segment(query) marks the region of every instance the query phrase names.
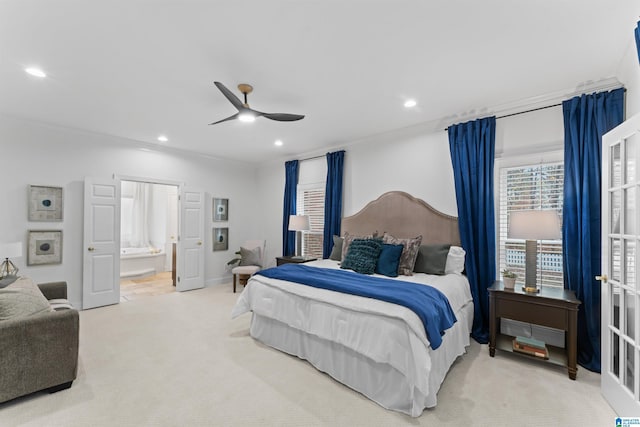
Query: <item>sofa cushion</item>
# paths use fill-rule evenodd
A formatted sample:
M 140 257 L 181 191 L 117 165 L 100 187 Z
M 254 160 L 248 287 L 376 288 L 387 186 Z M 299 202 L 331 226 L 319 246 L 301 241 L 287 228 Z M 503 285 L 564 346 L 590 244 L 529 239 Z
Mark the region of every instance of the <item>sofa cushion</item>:
M 0 280 L 0 289 L 5 287 L 15 282 L 18 278 L 17 276 L 13 275 L 8 275 L 1 279 Z
M 50 304 L 41 292 L 37 286 L 31 279 L 22 277 L 17 280 L 13 283 L 4 288 L 0 289 L 0 321 L 18 317 L 33 315 L 52 311 Z

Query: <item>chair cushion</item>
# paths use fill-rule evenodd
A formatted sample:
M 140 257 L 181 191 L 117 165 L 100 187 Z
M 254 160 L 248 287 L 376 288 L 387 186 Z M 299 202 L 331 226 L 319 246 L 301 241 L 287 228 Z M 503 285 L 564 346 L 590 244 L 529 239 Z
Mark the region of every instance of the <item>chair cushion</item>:
M 20 278 L 13 283 L 0 290 L 0 321 L 18 317 L 33 315 L 53 311 L 49 303 L 37 286 L 30 278 Z
M 239 266 L 232 269 L 232 274 L 247 274 L 252 275 L 254 274 L 261 269 L 259 266 L 249 265 L 251 266 Z

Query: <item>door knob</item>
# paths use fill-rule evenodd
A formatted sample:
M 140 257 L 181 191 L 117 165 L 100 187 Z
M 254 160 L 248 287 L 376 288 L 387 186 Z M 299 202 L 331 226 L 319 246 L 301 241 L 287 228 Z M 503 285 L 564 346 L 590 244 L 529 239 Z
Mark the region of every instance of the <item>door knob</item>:
M 201 246 L 202 244 L 202 242 L 200 241 L 198 241 L 197 245 Z
M 96 249 L 94 247 L 90 247 L 89 246 L 88 251 L 92 252 Z
M 608 282 L 608 278 L 606 274 L 602 275 L 595 276 L 595 279 L 604 282 L 602 283 L 606 283 Z

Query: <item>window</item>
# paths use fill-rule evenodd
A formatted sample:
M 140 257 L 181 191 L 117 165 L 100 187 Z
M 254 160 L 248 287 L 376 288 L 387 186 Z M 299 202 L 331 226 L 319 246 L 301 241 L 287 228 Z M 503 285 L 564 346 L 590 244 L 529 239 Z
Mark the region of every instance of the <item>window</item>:
M 310 230 L 302 232 L 302 255 L 316 257 L 321 259 L 323 255 L 324 210 L 325 194 L 325 182 L 320 183 L 300 184 L 297 187 L 297 201 L 296 212 L 300 215 L 309 215 Z
M 499 229 L 499 270 L 508 269 L 518 273 L 518 284 L 524 284 L 525 272 L 525 241 L 521 239 L 507 239 L 508 224 L 510 213 L 516 210 L 551 209 L 557 210 L 562 222 L 563 186 L 564 172 L 563 163 L 544 163 L 544 164 L 504 167 L 500 169 Z M 538 282 L 545 286 L 563 287 L 562 240 L 544 240 L 538 242 Z

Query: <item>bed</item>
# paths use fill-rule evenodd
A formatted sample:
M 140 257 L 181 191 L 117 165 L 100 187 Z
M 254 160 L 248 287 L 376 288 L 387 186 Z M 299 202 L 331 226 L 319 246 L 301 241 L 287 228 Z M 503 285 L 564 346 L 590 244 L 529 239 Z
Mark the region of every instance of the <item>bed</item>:
M 438 275 L 416 273 L 411 276 L 402 275 L 392 279 L 427 284 L 441 291 L 447 298 L 456 319 L 455 323 L 445 331 L 436 349 L 430 343 L 423 324 L 414 311 L 397 304 L 313 287 L 260 275 L 253 276 L 240 296 L 232 312 L 233 318 L 252 311 L 250 333 L 253 338 L 271 347 L 306 360 L 318 369 L 384 407 L 416 417 L 420 416 L 424 409 L 436 406 L 438 391 L 450 367 L 468 346 L 473 314 L 473 304 L 468 282 L 464 275 L 457 273 Z M 457 219 L 437 211 L 424 202 L 405 193 L 395 191 L 384 194 L 353 216 L 342 218 L 342 232 L 361 237 L 375 232 L 385 232 L 402 239 L 422 235 L 422 244 L 446 244 L 459 245 Z M 340 268 L 338 262 L 327 259 L 304 263 L 305 268 L 336 270 Z

